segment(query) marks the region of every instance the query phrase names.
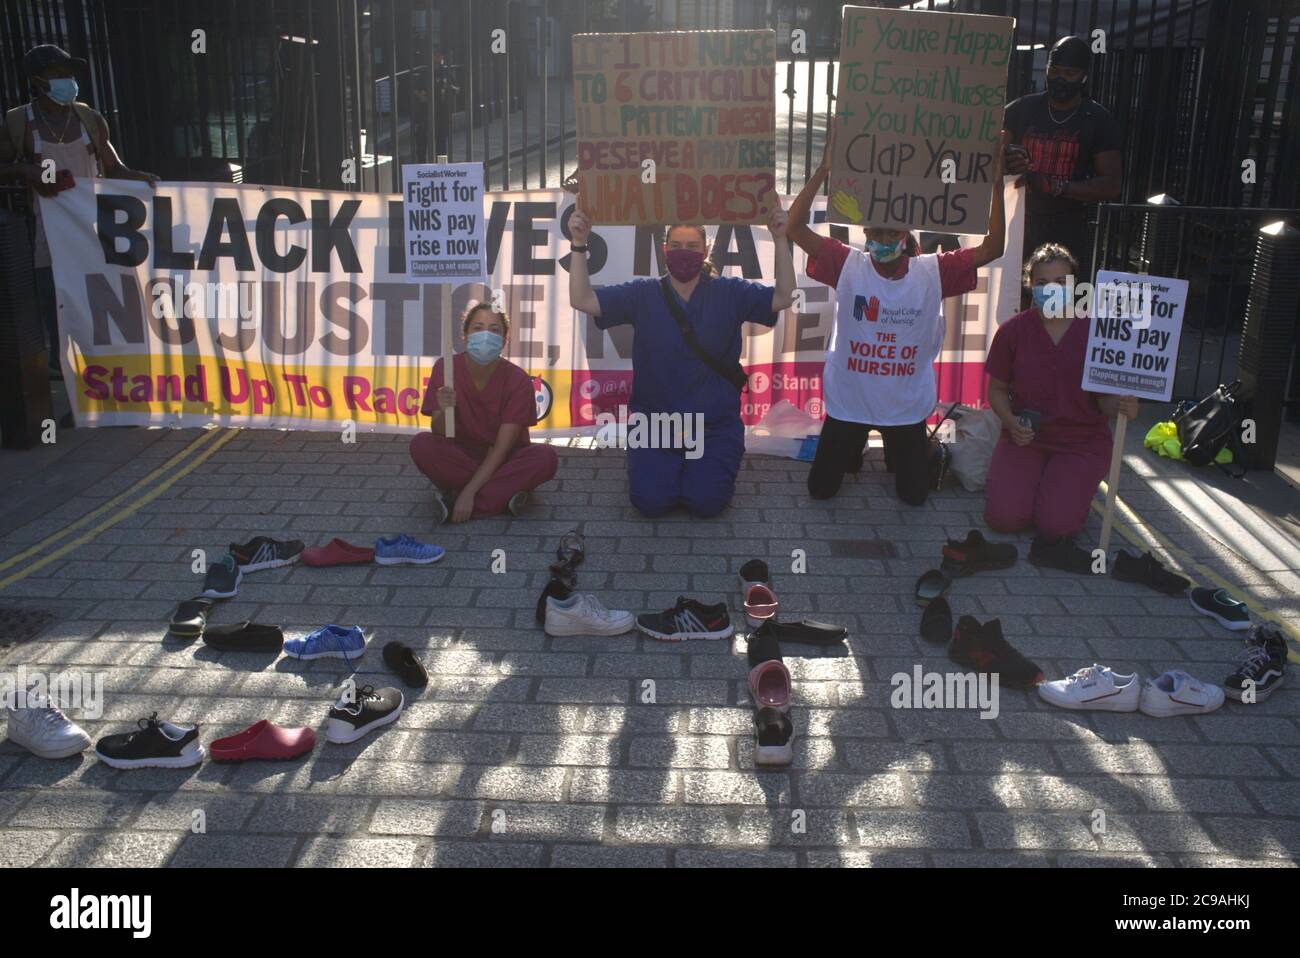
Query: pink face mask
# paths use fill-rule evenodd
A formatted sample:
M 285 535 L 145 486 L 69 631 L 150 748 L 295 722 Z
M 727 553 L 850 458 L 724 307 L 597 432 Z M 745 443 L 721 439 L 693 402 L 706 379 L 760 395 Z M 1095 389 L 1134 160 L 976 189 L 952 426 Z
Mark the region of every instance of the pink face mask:
M 680 282 L 689 282 L 699 275 L 705 258 L 703 252 L 684 248 L 677 248 L 666 251 L 666 261 L 669 273 Z

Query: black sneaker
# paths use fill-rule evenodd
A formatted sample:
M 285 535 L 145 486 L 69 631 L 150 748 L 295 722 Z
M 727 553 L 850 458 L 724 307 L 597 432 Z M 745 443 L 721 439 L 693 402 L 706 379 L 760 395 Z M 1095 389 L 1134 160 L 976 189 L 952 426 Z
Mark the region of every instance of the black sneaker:
M 1083 575 L 1091 574 L 1093 561 L 1091 553 L 1078 546 L 1070 538 L 1060 538 L 1050 543 L 1037 536 L 1032 542 L 1028 558 L 1031 564 L 1041 567 L 1052 568 Z
M 212 598 L 229 598 L 236 595 L 243 573 L 232 555 L 228 553 L 217 562 L 209 566 L 206 574 L 202 596 Z
M 1280 631 L 1257 625 L 1245 640 L 1245 647 L 1239 668 L 1224 680 L 1223 686 L 1226 697 L 1242 702 L 1244 690 L 1253 686 L 1255 702 L 1262 702 L 1283 682 L 1287 653 L 1287 645 Z
M 1112 576 L 1118 580 L 1145 585 L 1154 590 L 1167 595 L 1176 595 L 1184 592 L 1190 584 L 1189 580 L 1168 570 L 1148 551 L 1140 558 L 1120 549 L 1116 554 L 1111 570 Z
M 691 639 L 721 639 L 731 637 L 733 630 L 726 603 L 706 605 L 695 600 L 680 596 L 674 608 L 655 614 L 647 613 L 637 617 L 637 627 L 648 636 L 663 641 L 681 641 Z
M 243 572 L 251 572 L 288 565 L 297 561 L 304 548 L 304 542 L 296 540 L 282 541 L 259 535 L 243 545 L 231 544 L 229 549 L 237 564 Z
M 346 692 L 329 711 L 326 738 L 329 742 L 340 744 L 354 742 L 373 730 L 396 721 L 404 706 L 404 695 L 399 689 L 389 687 L 376 690 L 367 685 L 355 689 L 350 703 Z
M 1224 591 L 1205 588 L 1193 588 L 1189 595 L 1191 603 L 1198 612 L 1214 619 L 1226 628 L 1236 631 L 1243 631 L 1252 628 L 1247 606 Z
M 1000 674 L 1000 683 L 1008 688 L 1029 689 L 1043 681 L 1045 677 L 1040 668 L 1017 651 L 1003 637 L 999 619 L 993 619 L 981 626 L 973 617 L 967 615 L 960 618 L 948 650 L 949 657 L 962 666 L 981 672 Z
M 975 572 L 1005 569 L 1014 565 L 1018 557 L 1018 549 L 1012 544 L 991 542 L 985 539 L 979 531 L 971 529 L 964 540 L 948 540 L 942 550 L 944 571 L 955 577 L 967 576 Z
M 158 720 L 156 711 L 150 717 L 139 719 L 140 730 L 122 734 L 110 735 L 100 739 L 95 748 L 96 755 L 111 767 L 122 769 L 146 767 L 181 768 L 193 766 L 202 762 L 207 752 L 199 740 L 199 729 L 197 725 L 180 725 Z

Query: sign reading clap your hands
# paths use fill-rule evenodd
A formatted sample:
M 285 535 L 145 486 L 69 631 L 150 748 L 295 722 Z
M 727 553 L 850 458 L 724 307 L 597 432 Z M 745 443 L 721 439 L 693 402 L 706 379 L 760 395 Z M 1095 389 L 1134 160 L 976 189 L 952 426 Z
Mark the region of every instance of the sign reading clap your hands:
M 843 8 L 841 50 L 837 83 L 837 128 L 829 179 L 829 221 L 867 227 L 905 228 L 980 235 L 987 231 L 995 153 L 999 146 L 1015 22 L 1014 18 L 847 6 Z

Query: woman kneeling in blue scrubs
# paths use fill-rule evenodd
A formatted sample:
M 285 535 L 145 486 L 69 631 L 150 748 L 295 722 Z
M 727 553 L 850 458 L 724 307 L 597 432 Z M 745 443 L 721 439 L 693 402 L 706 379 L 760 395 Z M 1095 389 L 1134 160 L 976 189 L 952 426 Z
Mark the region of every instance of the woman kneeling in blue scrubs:
M 601 330 L 629 323 L 635 328 L 630 413 L 702 415 L 704 431 L 689 457 L 685 448 L 628 448 L 629 499 L 645 517 L 661 516 L 682 505 L 698 518 L 719 515 L 730 503 L 744 447 L 744 428 L 739 414 L 744 374 L 740 364 L 743 322 L 774 326 L 780 312 L 792 304 L 796 282 L 790 245 L 786 239 L 786 213 L 778 207 L 768 224 L 775 244 L 775 287 L 718 274 L 708 259 L 708 239 L 703 225 L 670 225 L 665 235 L 666 279 L 643 278 L 593 291 L 587 271 L 586 242 L 592 225 L 584 212 L 576 208 L 568 222 L 574 251 L 570 264 L 570 299 L 572 307 L 592 315 Z M 687 342 L 671 309 L 681 312 L 699 347 L 714 362 L 708 363 Z

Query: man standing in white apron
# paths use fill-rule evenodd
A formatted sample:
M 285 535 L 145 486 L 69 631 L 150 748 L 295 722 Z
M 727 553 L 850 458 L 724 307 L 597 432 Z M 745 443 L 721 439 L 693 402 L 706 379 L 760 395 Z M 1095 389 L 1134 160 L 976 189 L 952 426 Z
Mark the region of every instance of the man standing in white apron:
M 24 69 L 33 96 L 30 103 L 7 111 L 3 133 L 0 137 L 0 180 L 23 179 L 34 193 L 50 198 L 76 182 L 101 175 L 112 178 L 147 182 L 156 187 L 158 175 L 126 168 L 111 143 L 105 118 L 85 104 L 77 101 L 78 86 L 74 72 L 87 64 L 54 45 L 39 45 L 24 56 Z M 49 247 L 36 198 L 30 197 L 35 218 L 34 249 L 34 277 L 38 306 L 46 323 L 50 342 L 49 364 L 52 378 L 61 378 L 59 358 L 62 350 L 57 325 L 57 306 Z

